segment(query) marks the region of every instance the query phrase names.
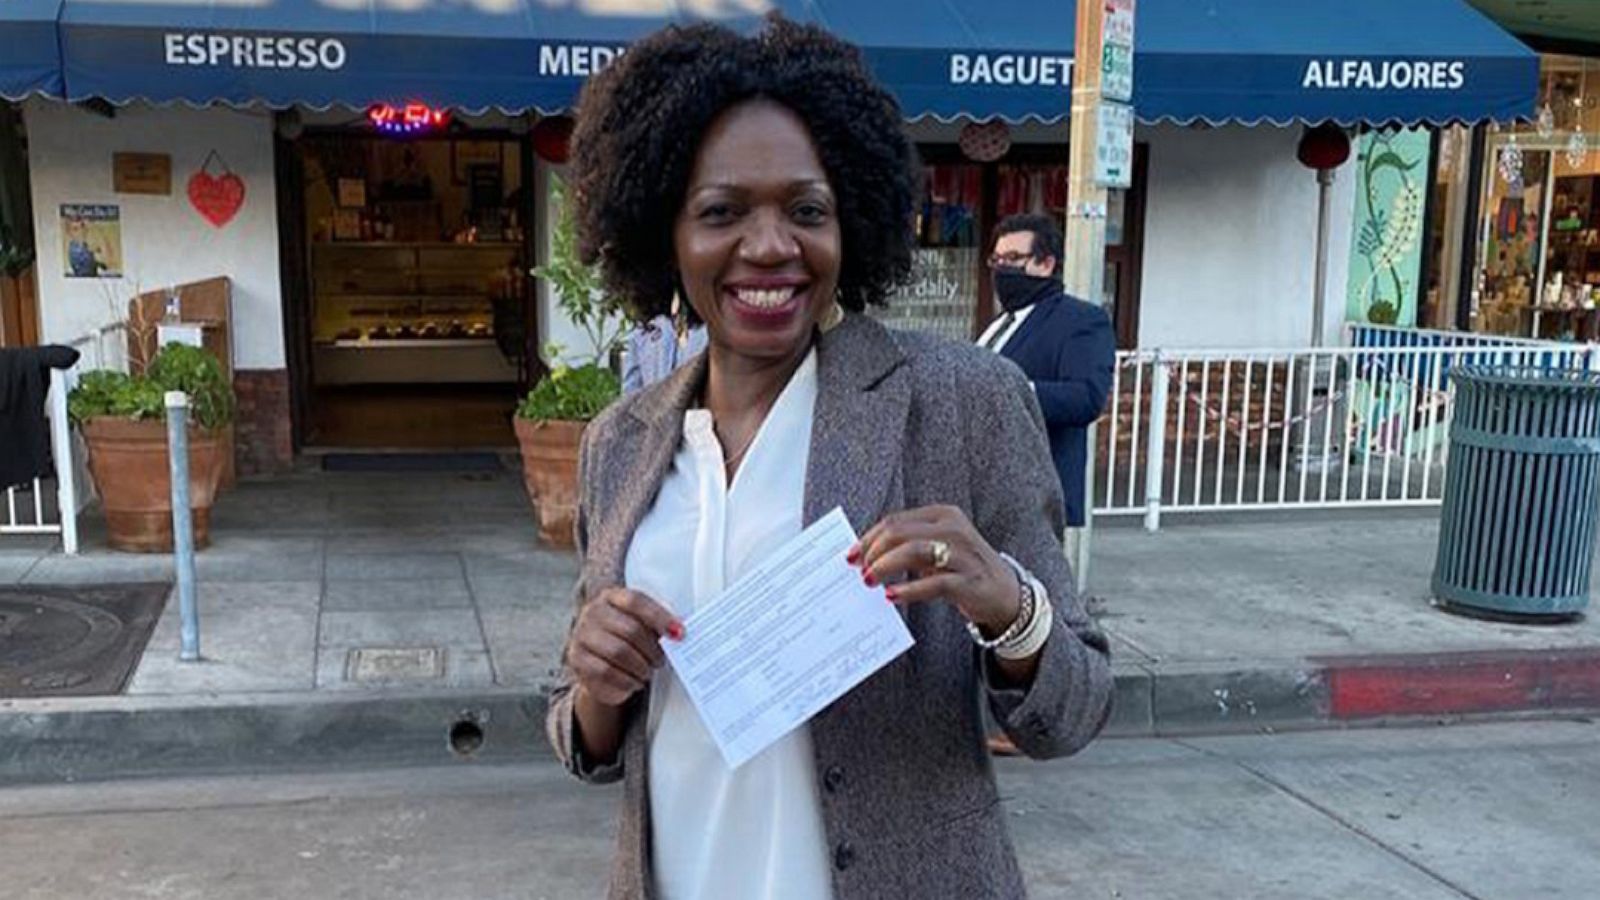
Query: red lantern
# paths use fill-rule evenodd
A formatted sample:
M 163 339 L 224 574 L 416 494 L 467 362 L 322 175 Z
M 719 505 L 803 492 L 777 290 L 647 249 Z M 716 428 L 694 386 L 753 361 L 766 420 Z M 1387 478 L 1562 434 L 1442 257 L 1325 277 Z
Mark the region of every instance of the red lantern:
M 573 119 L 567 115 L 540 119 L 533 127 L 530 135 L 534 151 L 541 159 L 554 164 L 562 164 L 568 160 L 570 152 L 570 140 L 574 125 Z
M 1301 137 L 1297 151 L 1298 160 L 1307 167 L 1321 171 L 1335 169 L 1344 163 L 1350 156 L 1350 140 L 1344 129 L 1334 123 L 1325 123 L 1306 130 Z

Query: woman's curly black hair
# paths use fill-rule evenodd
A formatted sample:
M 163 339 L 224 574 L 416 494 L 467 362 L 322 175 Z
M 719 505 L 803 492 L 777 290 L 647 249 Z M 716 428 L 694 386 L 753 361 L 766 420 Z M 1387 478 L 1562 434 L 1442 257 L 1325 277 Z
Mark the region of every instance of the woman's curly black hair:
M 711 24 L 666 27 L 636 44 L 586 85 L 578 105 L 570 179 L 575 198 L 579 256 L 587 263 L 599 262 L 605 283 L 641 321 L 667 312 L 678 286 L 673 233 L 702 137 L 719 114 L 743 100 L 763 97 L 790 109 L 806 124 L 837 200 L 843 247 L 837 300 L 853 312 L 879 303 L 910 274 L 914 244 L 911 216 L 920 181 L 914 148 L 902 129 L 900 109 L 890 94 L 869 74 L 858 49 L 821 29 L 774 17 L 749 38 Z

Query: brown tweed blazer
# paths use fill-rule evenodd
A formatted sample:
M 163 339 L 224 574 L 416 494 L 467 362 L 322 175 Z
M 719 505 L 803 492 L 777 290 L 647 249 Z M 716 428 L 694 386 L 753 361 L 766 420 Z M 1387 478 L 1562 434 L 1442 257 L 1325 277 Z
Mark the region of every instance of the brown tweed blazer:
M 959 614 L 947 604 L 919 604 L 904 611 L 917 645 L 812 719 L 811 726 L 836 898 L 1014 898 L 1024 894 L 984 744 L 980 699 L 1020 749 L 1036 759 L 1066 755 L 1081 749 L 1101 728 L 1109 713 L 1112 682 L 1106 643 L 1077 600 L 1061 546 L 1062 501 L 1036 401 L 1022 372 L 1003 358 L 968 345 L 887 329 L 866 316 L 850 315 L 818 342 L 818 387 L 805 492 L 804 521 L 808 524 L 840 505 L 859 534 L 888 512 L 936 503 L 961 507 L 992 545 L 1013 555 L 1041 579 L 1054 601 L 1057 616 L 1033 685 L 1025 690 L 992 687 L 983 655 L 970 640 Z M 583 487 L 578 526 L 582 564 L 577 597 L 621 583 L 627 545 L 655 495 L 681 439 L 683 415 L 706 374 L 704 354 L 668 379 L 609 408 L 586 431 L 581 461 Z M 592 783 L 624 779 L 623 806 L 610 892 L 612 898 L 653 897 L 643 692 L 633 700 L 624 745 L 614 765 L 596 765 L 576 751 L 568 672 L 551 696 L 547 726 L 555 752 L 572 773 Z

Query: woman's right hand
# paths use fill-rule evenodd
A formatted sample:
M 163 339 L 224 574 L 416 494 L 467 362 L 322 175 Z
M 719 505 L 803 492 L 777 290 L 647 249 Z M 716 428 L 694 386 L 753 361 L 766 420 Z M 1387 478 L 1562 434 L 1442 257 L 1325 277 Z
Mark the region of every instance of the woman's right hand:
M 620 707 L 649 681 L 653 670 L 666 662 L 658 640 L 664 636 L 678 641 L 683 638 L 683 626 L 668 609 L 644 594 L 619 587 L 611 587 L 603 590 L 584 605 L 573 628 L 568 649 L 568 663 L 575 675 L 577 686 L 595 702 L 605 707 Z

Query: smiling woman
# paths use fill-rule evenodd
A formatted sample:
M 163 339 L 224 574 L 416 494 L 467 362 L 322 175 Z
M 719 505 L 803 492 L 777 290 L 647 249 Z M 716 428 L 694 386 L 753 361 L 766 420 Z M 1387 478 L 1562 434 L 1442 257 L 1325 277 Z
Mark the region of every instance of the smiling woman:
M 857 50 L 820 30 L 776 19 L 751 38 L 716 27 L 669 28 L 641 42 L 588 84 L 580 105 L 572 155 L 581 249 L 641 320 L 678 308 L 707 327 L 709 349 L 668 378 L 611 406 L 584 433 L 578 537 L 584 560 L 575 617 L 546 723 L 557 753 L 573 774 L 591 782 L 626 780 L 613 898 L 1018 897 L 1024 892 L 991 775 L 978 699 L 1023 753 L 1039 758 L 1075 753 L 1100 730 L 1110 706 L 1107 642 L 1084 614 L 1061 550 L 1062 502 L 1032 389 L 1012 363 L 967 344 L 890 330 L 862 314 L 908 276 L 913 248 L 914 155 L 891 97 L 868 74 Z M 873 594 L 899 606 L 916 645 L 737 769 L 728 768 L 682 684 L 664 662 L 661 640 L 694 641 L 684 623 L 809 525 L 839 507 L 861 538 L 847 556 Z

